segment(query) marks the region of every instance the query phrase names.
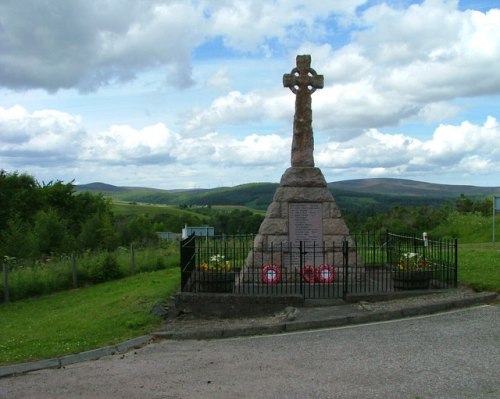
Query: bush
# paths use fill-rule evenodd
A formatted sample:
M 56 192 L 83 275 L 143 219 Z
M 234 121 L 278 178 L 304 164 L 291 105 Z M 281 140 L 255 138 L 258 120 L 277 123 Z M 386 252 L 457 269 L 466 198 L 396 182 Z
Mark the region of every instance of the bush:
M 491 241 L 492 237 L 492 216 L 483 216 L 479 213 L 467 213 L 463 214 L 458 212 L 452 212 L 444 223 L 443 223 L 431 231 L 433 235 L 447 239 L 454 238 L 458 238 L 462 242 L 474 243 L 487 242 Z M 500 221 L 497 216 L 497 223 Z
M 99 260 L 96 262 L 91 263 L 88 275 L 90 282 L 94 283 L 98 283 L 112 280 L 120 278 L 124 275 L 121 271 L 119 264 L 115 255 L 111 253 L 107 253 L 102 260 Z
M 71 272 L 69 268 L 68 261 L 65 259 L 52 262 L 42 263 L 19 263 L 15 265 L 11 265 L 9 275 L 9 285 L 10 299 L 14 301 L 20 299 L 47 294 L 58 291 L 62 291 L 71 287 Z
M 46 257 L 37 261 L 30 261 L 14 258 L 9 258 L 9 286 L 10 300 L 14 301 L 25 298 L 47 294 L 73 288 L 72 261 L 71 256 L 61 256 L 57 257 Z M 131 265 L 132 259 L 130 251 L 122 247 L 112 253 L 87 251 L 76 258 L 77 282 L 79 286 L 84 286 L 121 278 L 131 273 Z M 138 248 L 135 252 L 136 273 L 140 273 L 169 268 L 177 269 L 179 264 L 178 241 L 162 242 L 161 247 L 153 248 Z M 1 265 L 0 268 L 0 304 L 4 299 L 4 291 Z

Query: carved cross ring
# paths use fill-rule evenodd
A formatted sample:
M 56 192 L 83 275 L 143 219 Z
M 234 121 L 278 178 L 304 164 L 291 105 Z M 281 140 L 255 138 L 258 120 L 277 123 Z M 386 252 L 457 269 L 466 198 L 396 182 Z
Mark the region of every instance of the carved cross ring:
M 319 89 L 323 88 L 324 82 L 323 75 L 318 75 L 314 69 L 310 67 L 310 57 L 309 59 L 309 66 L 305 63 L 298 63 L 298 67 L 293 68 L 290 74 L 285 74 L 283 77 L 283 85 L 289 88 L 294 94 L 298 94 L 299 92 L 305 89 L 310 94 L 314 93 L 319 87 Z

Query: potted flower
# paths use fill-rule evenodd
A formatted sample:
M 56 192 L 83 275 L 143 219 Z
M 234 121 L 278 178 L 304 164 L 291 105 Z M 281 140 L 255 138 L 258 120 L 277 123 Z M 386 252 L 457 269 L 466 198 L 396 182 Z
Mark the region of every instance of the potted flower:
M 235 273 L 231 264 L 223 255 L 217 254 L 210 257 L 209 260 L 200 264 L 198 270 L 198 291 L 205 292 L 232 292 L 233 287 L 234 285 Z
M 401 289 L 425 289 L 429 288 L 430 281 L 432 277 L 432 265 L 429 261 L 418 254 L 418 253 L 409 252 L 401 254 L 397 267 L 392 276 L 394 284 L 394 288 Z

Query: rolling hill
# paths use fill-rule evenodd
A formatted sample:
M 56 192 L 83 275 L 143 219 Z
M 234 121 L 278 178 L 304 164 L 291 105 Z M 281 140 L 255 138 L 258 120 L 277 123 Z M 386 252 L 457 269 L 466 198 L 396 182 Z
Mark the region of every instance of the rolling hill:
M 438 206 L 446 202 L 455 200 L 463 194 L 472 199 L 482 198 L 492 195 L 500 195 L 500 187 L 483 187 L 463 185 L 453 185 L 437 184 L 401 179 L 375 178 L 377 179 L 364 179 L 348 180 L 328 183 L 328 187 L 343 211 L 352 212 L 371 213 L 379 211 L 383 211 L 395 206 L 414 206 L 425 205 Z M 264 211 L 271 202 L 277 187 L 278 183 L 252 183 L 235 186 L 210 189 L 165 190 L 161 189 L 138 187 L 121 187 L 103 183 L 90 183 L 90 184 L 74 186 L 76 191 L 87 191 L 102 194 L 115 200 L 131 202 L 172 205 L 241 205 Z

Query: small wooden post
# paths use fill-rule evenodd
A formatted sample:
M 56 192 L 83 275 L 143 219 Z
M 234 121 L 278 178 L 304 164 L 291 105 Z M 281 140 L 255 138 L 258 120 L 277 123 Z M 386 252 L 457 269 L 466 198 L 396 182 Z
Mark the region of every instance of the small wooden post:
M 71 260 L 72 278 L 73 284 L 73 288 L 77 288 L 78 287 L 77 272 L 77 265 L 76 256 L 73 252 Z
M 135 275 L 136 271 L 136 267 L 135 250 L 133 244 L 130 245 L 131 261 L 131 275 Z
M 9 269 L 8 267 L 8 263 L 4 262 L 2 262 L 3 277 L 4 297 L 4 302 L 7 303 L 10 301 L 9 289 L 8 278 Z

